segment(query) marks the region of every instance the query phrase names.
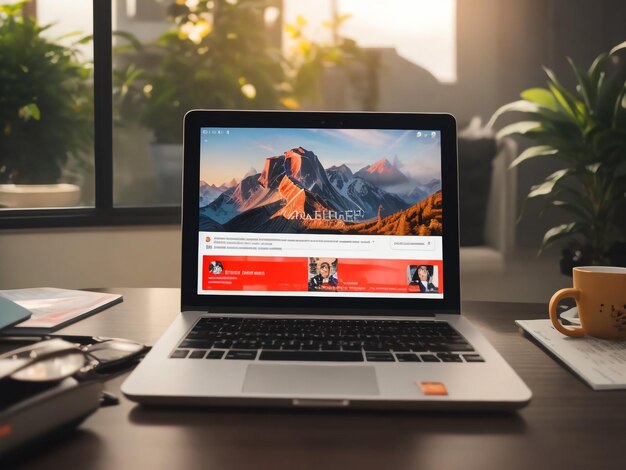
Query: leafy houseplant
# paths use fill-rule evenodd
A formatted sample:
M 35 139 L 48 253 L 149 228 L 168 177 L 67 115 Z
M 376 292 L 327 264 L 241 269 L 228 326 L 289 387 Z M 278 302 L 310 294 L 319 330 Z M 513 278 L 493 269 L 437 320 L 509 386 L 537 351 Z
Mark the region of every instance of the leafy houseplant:
M 537 157 L 561 160 L 564 167 L 548 176 L 544 181 L 530 188 L 527 199 L 540 197 L 546 200 L 545 208 L 554 207 L 571 214 L 571 222 L 552 227 L 544 235 L 542 249 L 568 236 L 577 241 L 587 263 L 598 264 L 615 263 L 615 247 L 626 241 L 626 227 L 624 216 L 626 205 L 626 96 L 625 65 L 617 53 L 626 48 L 626 42 L 598 56 L 586 72 L 568 58 L 577 82 L 575 90 L 568 90 L 551 70 L 544 68 L 548 78 L 546 88 L 532 88 L 521 92 L 522 100 L 504 105 L 492 117 L 491 124 L 506 112 L 525 112 L 529 119 L 506 126 L 496 136 L 501 137 L 514 134 L 524 135 L 536 144 L 522 152 L 512 163 L 514 167 Z
M 136 124 L 153 132 L 150 150 L 160 202 L 170 204 L 179 202 L 182 164 L 183 117 L 189 109 L 273 109 L 285 107 L 280 101 L 287 93 L 285 69 L 281 55 L 267 47 L 265 17 L 268 2 L 264 0 L 166 0 L 168 20 L 174 25 L 152 43 L 142 44 L 132 34 L 121 32 L 115 33 L 129 40 L 128 44 L 116 48 L 117 63 L 113 73 L 114 82 L 115 118 L 117 124 L 136 131 Z
M 41 26 L 32 18 L 22 12 L 25 2 L 20 2 L 10 5 L 0 5 L 0 183 L 26 184 L 57 183 L 69 161 L 84 165 L 84 151 L 90 148 L 93 140 L 93 111 L 89 80 L 92 67 L 77 60 L 78 52 L 74 46 L 67 47 L 50 41 L 41 35 L 49 26 Z
M 281 58 L 267 47 L 264 19 L 266 2 L 262 0 L 199 0 L 192 2 L 175 1 L 169 5 L 168 14 L 175 26 L 159 37 L 154 44 L 142 45 L 127 34 L 123 34 L 131 40 L 131 46 L 122 51 L 122 60 L 127 64 L 114 71 L 116 99 L 123 119 L 138 118 L 140 123 L 153 131 L 156 144 L 182 144 L 182 119 L 187 110 L 201 108 L 224 109 L 273 109 L 282 107 L 281 98 L 285 95 L 286 79 Z

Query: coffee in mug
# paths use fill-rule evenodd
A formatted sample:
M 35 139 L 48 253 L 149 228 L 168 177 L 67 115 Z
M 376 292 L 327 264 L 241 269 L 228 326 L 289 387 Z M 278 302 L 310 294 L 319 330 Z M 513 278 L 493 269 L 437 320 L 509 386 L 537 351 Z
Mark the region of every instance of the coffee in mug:
M 568 336 L 579 337 L 585 334 L 598 338 L 614 340 L 626 340 L 626 268 L 602 266 L 573 267 L 573 288 L 561 289 L 552 296 L 549 305 L 550 318 L 555 328 L 560 332 Z M 560 301 L 568 296 L 575 299 L 581 324 L 581 328 L 569 328 L 562 325 L 558 319 L 557 307 Z

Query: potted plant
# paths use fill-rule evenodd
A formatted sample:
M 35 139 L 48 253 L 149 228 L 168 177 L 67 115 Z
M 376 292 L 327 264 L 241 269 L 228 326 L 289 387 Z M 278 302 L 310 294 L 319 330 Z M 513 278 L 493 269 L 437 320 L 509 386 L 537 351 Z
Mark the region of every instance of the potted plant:
M 497 134 L 498 138 L 515 134 L 524 135 L 536 145 L 524 150 L 512 163 L 512 167 L 536 158 L 558 159 L 563 164 L 563 168 L 551 174 L 538 184 L 531 187 L 526 199 L 542 198 L 546 201 L 545 208 L 556 208 L 569 214 L 571 221 L 550 228 L 543 237 L 542 249 L 560 240 L 570 238 L 571 244 L 564 252 L 565 259 L 561 262 L 563 272 L 571 274 L 571 264 L 624 264 L 626 234 L 626 87 L 623 57 L 618 57 L 618 53 L 626 48 L 625 42 L 598 56 L 586 72 L 568 58 L 577 83 L 575 90 L 569 90 L 551 70 L 544 68 L 547 76 L 547 88 L 532 88 L 521 92 L 522 100 L 502 106 L 492 117 L 490 126 L 503 114 L 511 112 L 523 112 L 530 118 L 507 126 Z
M 378 103 L 378 74 L 380 66 L 380 58 L 377 51 L 361 49 L 354 40 L 344 37 L 341 33 L 344 23 L 352 17 L 347 14 L 341 15 L 334 9 L 330 20 L 323 23 L 324 27 L 329 30 L 331 39 L 329 42 L 319 42 L 312 39 L 305 33 L 308 22 L 304 17 L 298 16 L 293 24 L 285 24 L 285 30 L 293 45 L 289 56 L 293 79 L 294 94 L 298 101 L 306 103 L 308 107 L 321 107 L 321 109 L 342 110 L 349 106 L 347 98 L 352 90 L 360 103 L 360 108 L 366 110 L 375 110 Z
M 114 72 L 116 100 L 122 120 L 131 121 L 135 119 L 153 132 L 153 153 L 157 175 L 164 189 L 170 188 L 169 200 L 176 201 L 178 195 L 182 157 L 182 122 L 184 114 L 191 109 L 273 109 L 286 107 L 281 100 L 289 93 L 281 55 L 267 47 L 264 13 L 267 6 L 264 0 L 242 0 L 237 2 L 222 0 L 199 0 L 195 2 L 172 2 L 167 11 L 173 27 L 151 44 L 142 45 L 128 34 L 123 35 L 131 40 L 120 52 L 121 63 Z
M 60 45 L 45 38 L 42 34 L 49 26 L 39 26 L 36 20 L 23 12 L 25 1 L 9 5 L 0 5 L 0 205 L 8 207 L 64 206 L 77 204 L 80 194 L 79 186 L 61 183 L 69 165 L 86 167 L 85 152 L 93 146 L 93 111 L 89 81 L 92 67 L 79 61 L 77 47 Z

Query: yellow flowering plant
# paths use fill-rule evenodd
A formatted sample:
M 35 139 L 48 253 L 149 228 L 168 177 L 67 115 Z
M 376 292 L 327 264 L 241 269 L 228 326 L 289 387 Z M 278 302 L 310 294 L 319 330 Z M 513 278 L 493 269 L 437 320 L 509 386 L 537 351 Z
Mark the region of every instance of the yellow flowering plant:
M 320 82 L 326 68 L 339 66 L 345 67 L 354 87 L 364 95 L 364 109 L 375 109 L 375 94 L 372 89 L 358 90 L 369 82 L 363 75 L 375 75 L 378 65 L 374 57 L 365 53 L 354 40 L 343 36 L 341 32 L 343 26 L 352 16 L 347 14 L 339 14 L 335 12 L 331 20 L 325 21 L 322 25 L 329 32 L 330 40 L 326 42 L 320 42 L 312 40 L 307 30 L 309 23 L 305 17 L 297 16 L 294 22 L 285 25 L 285 31 L 292 44 L 289 57 L 293 78 L 294 95 L 300 100 L 307 99 L 319 99 L 320 90 Z
M 181 121 L 186 111 L 196 108 L 227 109 L 275 109 L 284 107 L 280 100 L 288 95 L 282 55 L 267 45 L 264 15 L 268 5 L 265 0 L 177 0 L 168 4 L 167 13 L 174 26 L 158 38 L 154 44 L 142 45 L 127 33 L 122 33 L 131 43 L 121 51 L 125 64 L 114 71 L 114 86 L 121 117 L 134 116 L 139 105 L 141 123 L 154 131 L 156 143 L 182 143 Z

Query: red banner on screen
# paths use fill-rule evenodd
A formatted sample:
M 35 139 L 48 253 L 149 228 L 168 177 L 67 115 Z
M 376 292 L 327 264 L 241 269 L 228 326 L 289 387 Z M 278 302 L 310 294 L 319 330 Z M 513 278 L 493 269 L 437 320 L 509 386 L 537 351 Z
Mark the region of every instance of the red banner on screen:
M 418 259 L 412 260 L 394 260 L 338 258 L 273 257 L 243 256 L 204 256 L 203 260 L 202 277 L 202 289 L 206 291 L 219 290 L 227 291 L 290 292 L 323 291 L 337 292 L 398 293 L 409 293 L 442 294 L 444 290 L 442 261 Z

